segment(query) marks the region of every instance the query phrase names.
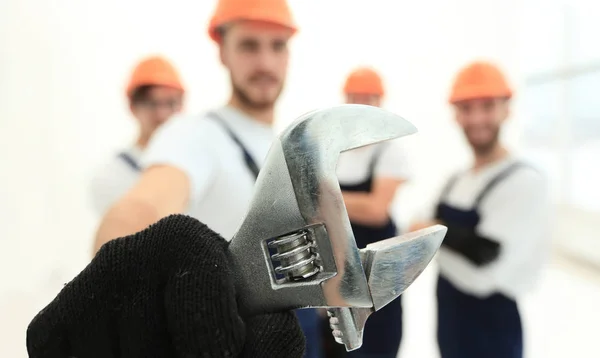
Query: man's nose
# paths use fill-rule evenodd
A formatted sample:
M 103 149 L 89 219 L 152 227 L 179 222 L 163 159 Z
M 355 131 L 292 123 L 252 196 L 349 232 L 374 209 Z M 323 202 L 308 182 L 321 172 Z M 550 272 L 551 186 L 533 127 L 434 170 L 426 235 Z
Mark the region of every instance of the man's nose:
M 485 110 L 481 109 L 477 109 L 473 111 L 469 117 L 469 122 L 472 124 L 482 124 L 486 122 L 486 118 L 488 115 Z
M 257 58 L 257 62 L 258 70 L 264 71 L 266 72 L 270 72 L 276 60 L 276 55 L 275 51 L 270 48 L 265 46 L 259 50 Z
M 156 115 L 158 120 L 162 122 L 163 121 L 169 118 L 174 112 L 174 111 L 170 106 L 166 106 L 162 105 L 163 106 L 159 106 L 156 110 Z

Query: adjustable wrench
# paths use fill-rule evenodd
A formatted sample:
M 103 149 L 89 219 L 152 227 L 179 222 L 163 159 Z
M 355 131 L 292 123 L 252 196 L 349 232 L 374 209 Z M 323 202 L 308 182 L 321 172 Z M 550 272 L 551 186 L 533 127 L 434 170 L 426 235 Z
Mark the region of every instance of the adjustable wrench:
M 340 152 L 415 133 L 417 129 L 403 118 L 379 108 L 365 105 L 342 105 L 308 113 L 294 121 L 273 143 L 257 179 L 250 207 L 240 227 L 230 242 L 229 250 L 232 260 L 240 310 L 247 314 L 255 314 L 313 307 L 328 307 L 333 335 L 339 343 L 345 344 L 348 351 L 359 348 L 362 343 L 362 333 L 367 317 L 399 296 L 425 268 L 436 253 L 447 230 L 439 225 L 416 232 L 378 242 L 358 251 L 336 174 L 337 162 Z

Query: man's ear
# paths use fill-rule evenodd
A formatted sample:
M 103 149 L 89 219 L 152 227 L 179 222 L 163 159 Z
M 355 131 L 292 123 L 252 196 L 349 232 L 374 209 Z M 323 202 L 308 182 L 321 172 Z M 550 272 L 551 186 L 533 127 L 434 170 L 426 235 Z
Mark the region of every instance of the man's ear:
M 511 113 L 510 106 L 510 99 L 506 98 L 508 99 L 504 99 L 502 105 L 502 109 L 503 121 L 507 120 Z
M 380 107 L 382 106 L 383 100 L 383 96 L 376 96 L 374 100 L 374 102 L 375 106 Z
M 461 124 L 460 117 L 460 109 L 458 105 L 457 104 L 453 104 L 452 103 L 451 108 L 454 118 L 455 123 L 459 125 Z
M 135 108 L 133 107 L 135 107 L 132 101 L 130 99 L 129 101 L 129 108 L 132 114 L 133 113 L 134 113 Z
M 140 118 L 138 115 L 139 107 L 137 107 L 136 103 L 135 103 L 131 100 L 129 100 L 129 107 L 132 115 L 136 121 L 136 122 L 140 122 Z
M 219 55 L 220 61 L 222 65 L 227 66 L 227 65 L 224 53 L 224 48 L 223 39 L 221 39 L 219 45 Z

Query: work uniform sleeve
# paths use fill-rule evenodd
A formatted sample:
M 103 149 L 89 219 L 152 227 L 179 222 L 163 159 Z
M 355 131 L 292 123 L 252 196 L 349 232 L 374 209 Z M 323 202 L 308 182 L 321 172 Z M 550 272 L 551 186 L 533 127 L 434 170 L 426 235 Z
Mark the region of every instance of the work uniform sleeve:
M 90 193 L 90 199 L 92 208 L 97 215 L 102 215 L 124 195 L 130 188 L 137 178 L 138 173 L 133 173 L 117 156 L 101 167 L 95 174 L 90 183 L 89 189 Z
M 189 177 L 191 188 L 190 198 L 195 199 L 201 197 L 210 186 L 216 175 L 218 162 L 211 136 L 214 130 L 210 123 L 200 116 L 190 117 L 180 117 L 176 116 L 157 130 L 150 142 L 142 158 L 141 165 L 145 169 L 155 165 L 166 165 L 175 167 L 184 172 Z
M 482 220 L 477 228 L 477 234 L 489 238 L 499 243 L 501 247 L 499 258 L 489 265 L 488 272 L 491 280 L 499 287 L 515 287 L 521 284 L 528 285 L 532 283 L 527 281 L 536 279 L 535 275 L 523 274 L 539 272 L 551 246 L 550 231 L 550 216 L 552 212 L 547 182 L 544 176 L 531 168 L 524 168 L 519 170 L 511 175 L 485 198 L 480 207 Z
M 392 178 L 402 180 L 409 180 L 412 176 L 412 170 L 407 155 L 407 151 L 404 145 L 398 140 L 392 140 L 392 141 L 385 143 L 379 158 L 375 166 L 375 178 Z

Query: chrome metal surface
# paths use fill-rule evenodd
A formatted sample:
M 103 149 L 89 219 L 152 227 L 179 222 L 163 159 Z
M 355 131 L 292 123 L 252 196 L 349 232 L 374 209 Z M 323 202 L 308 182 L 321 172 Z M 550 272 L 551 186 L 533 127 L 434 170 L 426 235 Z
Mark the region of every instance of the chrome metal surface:
M 369 315 L 373 312 L 373 308 L 332 308 L 334 309 L 327 309 L 333 336 L 337 343 L 344 344 L 347 351 L 356 350 L 362 346 L 363 334 L 366 321 Z
M 229 248 L 234 267 L 234 273 L 242 311 L 248 313 L 270 312 L 305 307 L 371 307 L 373 303 L 349 221 L 336 174 L 339 152 L 415 133 L 417 128 L 397 115 L 376 107 L 361 105 L 342 105 L 308 113 L 293 122 L 273 143 L 257 179 L 254 195 L 247 215 L 231 242 Z M 267 244 L 269 240 L 307 229 L 311 230 L 321 267 L 319 272 L 302 280 L 282 280 L 277 277 Z
M 373 301 L 373 307 L 367 308 L 334 308 L 328 310 L 333 335 L 337 342 L 345 344 L 347 352 L 357 349 L 362 345 L 362 336 L 366 321 L 369 316 L 401 295 L 416 279 L 423 271 L 433 258 L 438 250 L 447 231 L 446 226 L 436 225 L 431 227 L 371 244 L 360 250 L 362 261 L 367 277 L 369 287 Z
M 373 309 L 377 311 L 402 294 L 416 279 L 423 271 L 434 257 L 446 234 L 447 228 L 441 225 L 436 225 L 427 228 L 371 244 L 360 250 L 366 270 L 369 287 L 373 301 Z
M 303 230 L 296 233 L 289 234 L 268 243 L 268 248 L 277 248 L 277 253 L 270 256 L 272 260 L 280 262 L 280 265 L 275 267 L 275 273 L 285 275 L 288 280 L 298 280 L 307 278 L 316 274 L 320 271 L 320 267 L 317 262 L 318 256 L 314 251 L 315 246 L 309 236 L 309 232 Z
M 334 336 L 350 350 L 361 347 L 365 323 L 370 314 L 384 306 L 401 294 L 425 268 L 439 247 L 446 231 L 444 227 L 438 226 L 372 244 L 358 251 L 336 174 L 338 155 L 343 151 L 414 133 L 417 129 L 401 117 L 376 107 L 360 105 L 343 105 L 305 114 L 289 126 L 273 143 L 258 177 L 250 208 L 229 246 L 241 314 L 255 314 L 310 307 L 327 307 Z

